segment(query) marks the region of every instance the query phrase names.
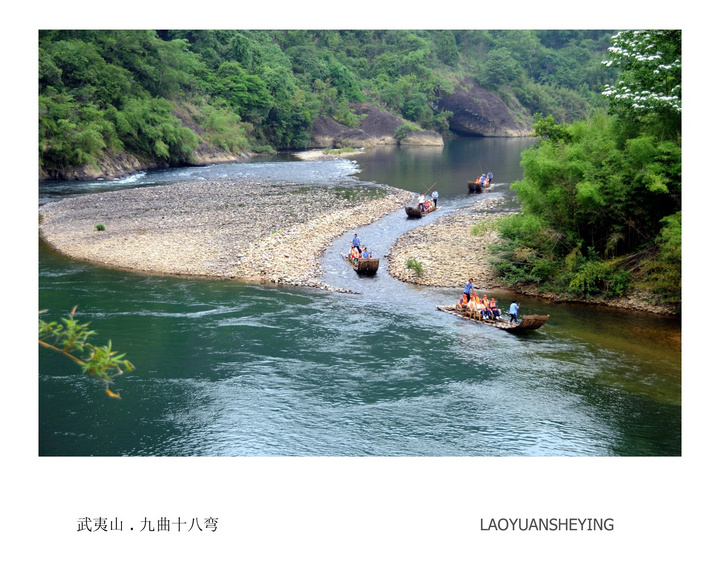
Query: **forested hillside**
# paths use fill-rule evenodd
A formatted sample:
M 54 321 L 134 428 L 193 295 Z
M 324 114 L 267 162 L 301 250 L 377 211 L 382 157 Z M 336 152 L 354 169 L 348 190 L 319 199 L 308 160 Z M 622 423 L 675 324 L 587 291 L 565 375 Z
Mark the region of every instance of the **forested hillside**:
M 323 115 L 352 128 L 360 121 L 350 104 L 368 101 L 403 118 L 411 126 L 450 135 L 450 112 L 437 105 L 441 96 L 455 92 L 468 79 L 496 95 L 516 114 L 529 117 L 538 112 L 565 123 L 584 118 L 604 102 L 599 91 L 615 78 L 615 70 L 602 64 L 611 36 L 604 31 L 427 31 L 305 30 L 295 31 L 65 30 L 39 32 L 39 155 L 41 176 L 63 178 L 76 167 L 112 161 L 136 161 L 145 166 L 181 165 L 190 162 L 199 149 L 210 148 L 236 154 L 308 147 L 314 120 Z

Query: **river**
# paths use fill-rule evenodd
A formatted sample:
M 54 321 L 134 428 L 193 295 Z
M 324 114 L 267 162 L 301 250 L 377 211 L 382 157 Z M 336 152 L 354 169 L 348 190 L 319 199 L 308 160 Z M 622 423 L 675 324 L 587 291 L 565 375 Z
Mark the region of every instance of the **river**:
M 467 323 L 436 311 L 434 305 L 455 301 L 460 290 L 410 286 L 388 277 L 383 262 L 376 278 L 359 278 L 338 256 L 355 232 L 382 257 L 401 233 L 467 206 L 478 198 L 467 193 L 465 181 L 491 169 L 497 184 L 491 195 L 504 199 L 504 210 L 518 206 L 509 185 L 523 175 L 518 159 L 531 140 L 460 138 L 441 148 L 378 148 L 350 160 L 299 162 L 288 156 L 231 165 L 149 172 L 121 182 L 40 184 L 40 202 L 53 201 L 64 196 L 191 179 L 248 176 L 276 181 L 317 182 L 375 181 L 422 193 L 434 185 L 440 192 L 442 209 L 420 221 L 410 221 L 400 211 L 338 239 L 323 256 L 324 283 L 357 292 L 352 294 L 291 287 L 250 285 L 238 282 L 135 274 L 71 260 L 39 244 L 39 303 L 56 319 L 77 305 L 79 318 L 97 332 L 97 344 L 111 339 L 113 348 L 126 353 L 137 369 L 118 378 L 115 387 L 123 399 L 116 402 L 66 360 L 41 349 L 39 368 L 39 455 L 82 456 L 677 456 L 681 454 L 681 366 L 680 321 L 650 314 L 521 298 L 521 313 L 550 313 L 550 321 L 540 331 L 520 336 Z M 492 293 L 505 308 L 513 294 L 497 290 Z

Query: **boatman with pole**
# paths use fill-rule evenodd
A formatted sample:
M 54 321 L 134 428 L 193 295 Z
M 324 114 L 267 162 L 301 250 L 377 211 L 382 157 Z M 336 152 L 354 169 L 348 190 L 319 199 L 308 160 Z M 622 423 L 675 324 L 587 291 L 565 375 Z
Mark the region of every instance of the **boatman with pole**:
M 467 302 L 469 302 L 470 301 L 473 289 L 473 280 L 474 279 L 470 278 L 465 285 L 464 289 L 464 293 L 467 297 Z

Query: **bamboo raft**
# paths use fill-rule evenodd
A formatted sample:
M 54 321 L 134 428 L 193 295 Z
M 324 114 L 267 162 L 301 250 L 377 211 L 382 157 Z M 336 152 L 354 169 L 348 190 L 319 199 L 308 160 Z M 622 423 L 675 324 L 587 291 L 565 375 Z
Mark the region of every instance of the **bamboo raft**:
M 484 192 L 488 190 L 492 187 L 492 183 L 486 183 L 484 187 L 478 182 L 472 181 L 467 181 L 468 189 L 468 193 L 480 193 Z
M 411 218 L 419 218 L 436 210 L 440 208 L 438 206 L 432 205 L 427 210 L 423 211 L 416 207 L 410 206 L 405 207 L 406 214 Z
M 516 332 L 521 332 L 539 329 L 548 321 L 550 315 L 524 315 L 519 323 L 513 323 L 503 319 L 497 320 L 487 320 L 482 318 L 470 317 L 463 312 L 458 310 L 454 306 L 440 305 L 436 305 L 437 309 L 468 321 L 484 324 L 507 331 Z
M 365 276 L 373 276 L 377 273 L 379 266 L 379 258 L 364 258 L 354 259 L 345 254 L 341 254 L 341 257 L 349 263 L 352 268 L 356 271 L 358 275 Z

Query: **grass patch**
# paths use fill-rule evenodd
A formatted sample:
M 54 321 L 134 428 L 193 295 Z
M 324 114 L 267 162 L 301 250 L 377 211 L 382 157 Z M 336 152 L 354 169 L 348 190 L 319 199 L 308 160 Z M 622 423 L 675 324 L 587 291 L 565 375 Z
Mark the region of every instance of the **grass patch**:
M 356 150 L 355 148 L 349 147 L 343 147 L 345 148 L 333 149 L 327 149 L 323 150 L 323 154 L 326 155 L 340 154 L 344 153 L 355 152 Z
M 406 265 L 408 269 L 414 271 L 417 276 L 422 276 L 424 269 L 422 262 L 413 257 L 411 257 L 406 261 Z
M 479 220 L 476 224 L 472 226 L 470 231 L 471 235 L 476 236 L 483 236 L 488 233 L 494 231 L 498 230 L 498 225 L 497 220 L 487 221 L 489 220 Z

